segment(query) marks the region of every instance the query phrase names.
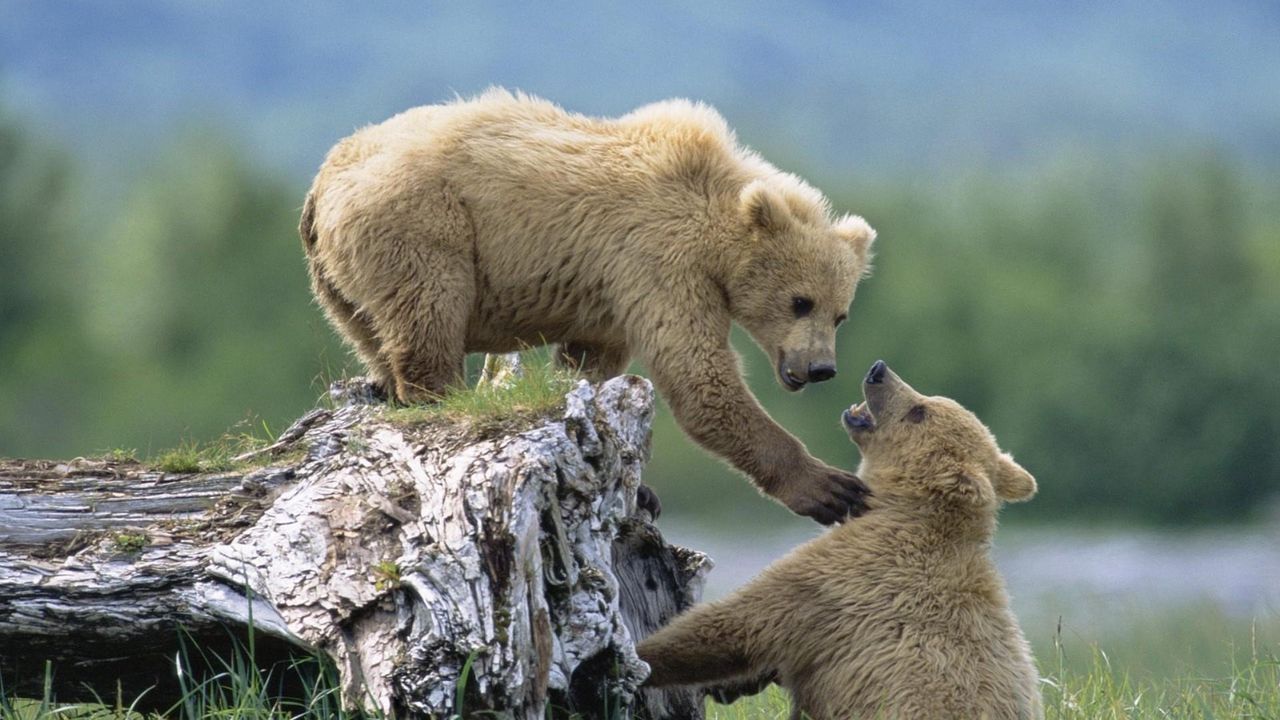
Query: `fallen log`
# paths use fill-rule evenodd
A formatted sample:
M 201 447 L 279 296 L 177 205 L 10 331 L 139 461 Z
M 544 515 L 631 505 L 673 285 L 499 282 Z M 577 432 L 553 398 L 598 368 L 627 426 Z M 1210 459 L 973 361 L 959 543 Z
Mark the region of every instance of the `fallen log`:
M 262 666 L 300 651 L 323 653 L 337 668 L 345 701 L 405 718 L 453 715 L 464 666 L 470 669 L 463 695 L 466 712 L 493 710 L 505 717 L 536 718 L 572 713 L 588 718 L 628 712 L 651 718 L 701 718 L 701 692 L 641 690 L 648 669 L 635 655 L 634 642 L 698 599 L 710 562 L 698 553 L 667 545 L 635 498 L 648 452 L 654 393 L 645 379 L 621 376 L 595 387 L 582 381 L 568 395 L 559 415 L 483 428 L 417 414 L 411 422 L 377 402 L 368 386 L 347 383 L 334 391 L 346 404 L 307 415 L 266 451 L 239 458 L 260 466 L 219 473 L 173 474 L 114 460 L 0 461 L 0 678 L 7 693 L 38 691 L 48 661 L 58 699 L 143 695 L 143 706 L 161 708 L 179 699 L 174 665 L 181 635 L 200 650 L 224 651 L 252 631 L 255 661 Z

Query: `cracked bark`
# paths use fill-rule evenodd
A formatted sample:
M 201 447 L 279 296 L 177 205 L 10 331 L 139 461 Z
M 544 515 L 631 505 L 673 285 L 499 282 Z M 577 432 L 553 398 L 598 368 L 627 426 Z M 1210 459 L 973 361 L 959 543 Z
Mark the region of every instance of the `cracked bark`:
M 243 472 L 175 475 L 110 461 L 0 462 L 0 673 L 7 691 L 38 691 L 46 661 L 52 662 L 58 698 L 113 697 L 118 686 L 127 700 L 148 689 L 143 704 L 161 708 L 177 698 L 174 660 L 180 629 L 199 647 L 224 652 L 253 625 L 260 666 L 302 649 L 327 654 L 339 670 L 345 700 L 410 718 L 451 714 L 461 667 L 472 659 L 466 710 L 495 710 L 508 717 L 544 718 L 548 708 L 595 717 L 623 708 L 653 718 L 701 718 L 702 693 L 690 689 L 662 692 L 638 689 L 648 670 L 634 653 L 634 642 L 698 599 L 710 561 L 699 553 L 667 545 L 634 498 L 648 453 L 654 393 L 646 380 L 623 376 L 594 387 L 583 381 L 568 395 L 562 416 L 484 433 L 444 422 L 399 426 L 356 384 L 336 389 L 346 406 L 309 413 L 255 462 L 305 447 L 300 459 Z

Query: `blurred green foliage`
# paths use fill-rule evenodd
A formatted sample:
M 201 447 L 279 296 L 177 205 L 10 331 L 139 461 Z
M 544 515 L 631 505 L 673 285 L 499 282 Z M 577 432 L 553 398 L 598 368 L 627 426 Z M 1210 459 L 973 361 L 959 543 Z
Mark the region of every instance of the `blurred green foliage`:
M 865 215 L 879 231 L 876 272 L 863 286 L 842 332 L 839 378 L 795 396 L 778 389 L 765 357 L 739 337 L 751 384 L 771 413 L 827 461 L 852 468 L 857 454 L 836 424 L 839 411 L 859 398 L 861 370 L 882 357 L 920 391 L 953 396 L 976 411 L 1042 484 L 1038 499 L 1013 511 L 1019 516 L 1178 523 L 1243 520 L 1257 515 L 1280 486 L 1280 209 L 1276 182 L 1245 173 L 1213 151 L 1147 161 L 1073 159 L 1034 172 L 826 187 L 838 206 Z M 214 438 L 249 416 L 278 429 L 314 403 L 329 378 L 355 370 L 310 299 L 296 227 L 301 185 L 263 174 L 235 143 L 212 132 L 191 132 L 167 146 L 125 188 L 90 188 L 69 159 L 8 116 L 0 116 L 0 455 L 74 456 L 133 446 L 147 455 L 182 442 Z M 682 436 L 664 410 L 659 417 L 647 481 L 656 487 L 667 511 L 724 519 L 784 521 L 787 512 L 755 497 L 748 484 Z M 122 197 L 90 213 L 86 197 Z
M 193 132 L 168 145 L 128 188 L 89 188 L 61 153 L 36 140 L 11 118 L 0 118 L 0 321 L 0 455 L 75 456 L 134 446 L 148 456 L 186 441 L 219 438 L 230 426 L 249 421 L 256 431 L 262 422 L 277 430 L 314 404 L 324 384 L 314 380 L 344 373 L 346 356 L 311 303 L 296 227 L 301 194 L 295 186 L 260 174 L 228 140 L 209 132 Z M 84 196 L 124 198 L 88 213 Z

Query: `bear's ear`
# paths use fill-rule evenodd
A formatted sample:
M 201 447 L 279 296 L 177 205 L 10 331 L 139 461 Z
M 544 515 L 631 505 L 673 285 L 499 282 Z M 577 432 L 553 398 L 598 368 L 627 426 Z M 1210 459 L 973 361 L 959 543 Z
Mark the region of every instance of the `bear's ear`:
M 993 479 L 996 492 L 1001 499 L 1014 502 L 1027 500 L 1037 492 L 1037 483 L 1033 476 L 1013 460 L 1012 456 L 1007 453 L 1001 453 L 997 461 Z
M 785 199 L 761 179 L 750 181 L 741 191 L 739 199 L 743 214 L 752 225 L 768 232 L 775 233 L 785 229 L 791 220 Z
M 852 246 L 856 255 L 861 263 L 866 264 L 870 261 L 870 249 L 876 238 L 876 231 L 861 216 L 849 214 L 843 216 L 835 223 L 834 228 L 836 234 Z
M 979 507 L 991 504 L 995 499 L 989 478 L 981 469 L 974 467 L 966 467 L 945 477 L 934 489 L 937 496 L 945 502 Z

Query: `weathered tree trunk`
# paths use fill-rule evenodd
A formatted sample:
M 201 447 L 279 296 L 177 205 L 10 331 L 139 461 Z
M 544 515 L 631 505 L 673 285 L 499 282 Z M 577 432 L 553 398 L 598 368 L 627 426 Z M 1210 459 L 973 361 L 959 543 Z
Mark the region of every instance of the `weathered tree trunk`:
M 344 388 L 345 407 L 312 412 L 256 459 L 272 463 L 245 472 L 175 475 L 110 461 L 12 462 L 0 464 L 0 674 L 8 691 L 42 683 L 45 661 L 52 661 L 59 698 L 84 697 L 86 685 L 103 697 L 141 693 L 154 707 L 175 700 L 174 658 L 181 627 L 194 645 L 221 650 L 252 626 L 259 665 L 301 649 L 324 652 L 337 664 L 346 700 L 408 717 L 451 715 L 463 666 L 471 661 L 465 711 L 496 709 L 505 717 L 544 718 L 549 707 L 593 717 L 626 708 L 648 717 L 701 717 L 701 693 L 636 691 L 648 671 L 634 653 L 634 641 L 697 599 L 709 561 L 701 554 L 668 546 L 635 501 L 647 452 L 654 396 L 648 382 L 624 376 L 595 387 L 583 382 L 567 395 L 563 417 L 482 430 L 439 420 L 408 424 L 380 405 L 362 403 L 360 385 Z

